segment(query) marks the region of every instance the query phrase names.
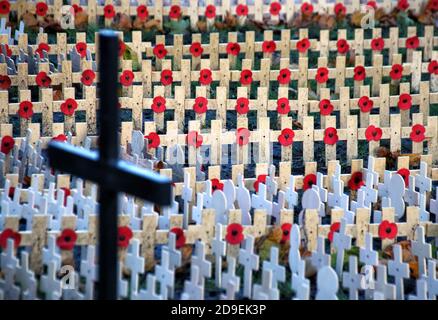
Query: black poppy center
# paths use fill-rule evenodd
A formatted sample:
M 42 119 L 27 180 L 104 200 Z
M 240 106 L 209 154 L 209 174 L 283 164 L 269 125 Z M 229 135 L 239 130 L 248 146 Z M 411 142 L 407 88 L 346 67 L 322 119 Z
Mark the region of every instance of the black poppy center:
M 72 240 L 70 236 L 65 236 L 64 238 L 65 242 L 70 242 Z
M 289 138 L 289 134 L 285 134 L 284 136 L 287 141 Z
M 359 177 L 355 177 L 354 181 L 357 185 L 358 184 L 361 182 L 361 178 Z
M 120 241 L 124 241 L 125 240 L 125 236 L 124 235 L 120 235 L 119 238 Z
M 238 231 L 236 230 L 234 230 L 231 232 L 232 236 L 237 236 L 238 235 Z
M 284 230 L 283 233 L 284 236 L 288 236 L 289 234 L 289 230 Z
M 387 227 L 385 230 L 385 231 L 387 234 L 391 233 L 392 230 L 391 227 Z
M 333 137 L 333 133 L 329 133 L 328 135 L 330 138 Z
M 421 131 L 420 130 L 416 130 L 416 134 L 419 135 L 421 134 Z
M 373 136 L 376 136 L 377 135 L 377 131 L 375 129 L 372 133 Z

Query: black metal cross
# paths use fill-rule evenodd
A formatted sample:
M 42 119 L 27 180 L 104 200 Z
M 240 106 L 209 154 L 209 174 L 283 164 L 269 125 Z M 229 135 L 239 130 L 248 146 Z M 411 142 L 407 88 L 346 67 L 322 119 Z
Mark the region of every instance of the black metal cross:
M 77 148 L 69 144 L 57 142 L 50 142 L 48 149 L 49 163 L 51 167 L 91 181 L 99 185 L 99 200 L 100 204 L 99 221 L 99 270 L 98 299 L 117 299 L 118 264 L 117 258 L 118 192 L 124 192 L 161 205 L 171 205 L 171 182 L 165 177 L 137 167 L 119 159 L 119 113 L 117 92 L 118 74 L 118 36 L 113 32 L 105 29 L 99 33 L 99 40 L 100 48 L 99 52 L 100 90 L 101 94 L 99 118 L 100 122 L 99 153 Z

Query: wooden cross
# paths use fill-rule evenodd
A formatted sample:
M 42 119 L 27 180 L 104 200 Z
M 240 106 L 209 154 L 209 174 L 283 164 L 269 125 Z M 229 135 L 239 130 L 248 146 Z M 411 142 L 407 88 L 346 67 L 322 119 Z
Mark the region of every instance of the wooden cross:
M 50 142 L 48 150 L 49 161 L 51 167 L 72 174 L 99 184 L 100 205 L 99 242 L 99 264 L 104 267 L 99 268 L 99 285 L 98 289 L 99 299 L 117 299 L 117 238 L 118 192 L 123 192 L 162 205 L 170 205 L 171 199 L 171 183 L 167 178 L 131 165 L 119 159 L 119 138 L 118 133 L 120 118 L 119 113 L 117 92 L 118 74 L 118 36 L 114 31 L 104 30 L 99 33 L 100 51 L 99 64 L 100 76 L 100 91 L 102 95 L 100 102 L 100 122 L 99 153 L 77 148 L 69 144 L 57 142 Z

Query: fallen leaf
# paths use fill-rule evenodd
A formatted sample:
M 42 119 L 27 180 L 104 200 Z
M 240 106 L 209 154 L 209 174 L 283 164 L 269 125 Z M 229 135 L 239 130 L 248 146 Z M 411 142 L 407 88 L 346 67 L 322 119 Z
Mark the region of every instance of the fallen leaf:
M 78 12 L 75 16 L 74 24 L 75 24 L 76 29 L 83 30 L 87 28 L 88 24 L 88 15 L 86 12 L 82 11 L 83 12 Z
M 151 31 L 149 30 L 158 29 L 156 30 L 161 31 L 163 30 L 161 25 L 161 21 L 157 19 L 151 19 L 153 20 L 149 20 L 144 23 L 144 27 L 146 31 Z
M 362 18 L 365 16 L 365 13 L 361 13 L 360 11 L 354 11 L 350 18 L 350 22 L 353 26 L 360 27 L 361 25 Z
M 206 32 L 207 30 L 207 23 L 205 21 L 199 20 L 196 24 L 197 28 L 199 32 Z
M 31 29 L 37 28 L 38 26 L 38 22 L 34 14 L 27 12 L 22 15 L 22 21 L 23 21 L 25 26 Z
M 117 29 L 126 32 L 132 30 L 132 21 L 129 15 L 123 14 L 118 13 L 114 21 L 113 26 Z

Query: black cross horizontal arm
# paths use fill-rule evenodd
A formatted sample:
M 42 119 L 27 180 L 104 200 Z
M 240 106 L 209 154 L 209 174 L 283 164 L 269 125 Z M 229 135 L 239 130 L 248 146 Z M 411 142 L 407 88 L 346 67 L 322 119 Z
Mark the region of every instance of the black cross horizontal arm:
M 160 205 L 170 205 L 171 185 L 168 178 L 159 175 L 149 170 L 142 169 L 122 160 L 118 160 L 112 164 L 105 161 L 99 161 L 99 155 L 97 152 L 80 149 L 69 144 L 60 142 L 51 142 L 48 151 L 50 162 L 50 166 L 57 169 L 71 174 L 104 186 L 108 189 L 129 194 Z

